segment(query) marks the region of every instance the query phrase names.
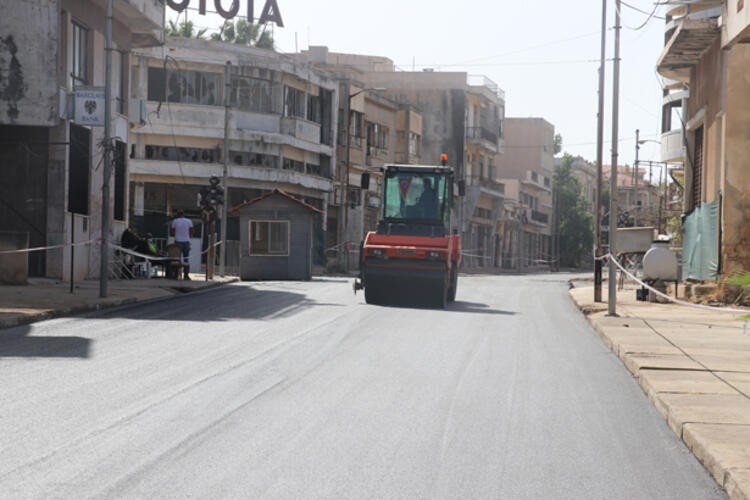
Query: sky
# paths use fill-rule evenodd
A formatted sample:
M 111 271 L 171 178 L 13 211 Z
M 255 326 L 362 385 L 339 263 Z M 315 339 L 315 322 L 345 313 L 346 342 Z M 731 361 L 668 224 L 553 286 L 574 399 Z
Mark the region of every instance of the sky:
M 506 117 L 541 117 L 551 123 L 563 140 L 563 151 L 592 161 L 596 159 L 598 93 L 598 74 L 601 44 L 602 0 L 539 0 L 533 1 L 489 0 L 376 0 L 369 2 L 346 0 L 276 0 L 285 27 L 272 26 L 277 50 L 289 54 L 315 44 L 327 46 L 330 51 L 389 57 L 399 70 L 465 71 L 471 75 L 484 75 L 505 91 Z M 622 4 L 621 14 L 618 143 L 618 165 L 633 165 L 636 152 L 635 141 L 636 129 L 640 130 L 641 145 L 638 159 L 658 161 L 662 91 L 655 65 L 663 46 L 664 26 L 663 7 L 657 7 L 653 0 L 629 0 Z M 610 164 L 612 157 L 613 75 L 615 0 L 607 0 L 604 164 Z M 199 0 L 191 0 L 187 14 L 197 27 L 217 28 L 223 20 L 217 14 L 198 15 Z M 259 16 L 266 0 L 255 0 L 255 15 Z M 178 14 L 167 7 L 167 18 L 175 20 Z M 240 0 L 240 13 L 245 13 L 248 0 Z M 212 0 L 206 2 L 209 12 L 214 9 Z M 222 5 L 229 7 L 232 0 L 223 0 Z

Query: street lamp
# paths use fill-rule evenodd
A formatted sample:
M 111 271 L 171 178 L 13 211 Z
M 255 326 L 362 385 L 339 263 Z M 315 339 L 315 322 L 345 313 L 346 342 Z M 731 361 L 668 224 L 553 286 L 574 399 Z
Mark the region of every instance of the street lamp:
M 648 139 L 639 139 L 639 128 L 636 131 L 636 139 L 635 143 L 636 149 L 635 153 L 633 190 L 635 201 L 634 221 L 634 225 L 638 226 L 638 214 L 639 210 L 638 189 L 639 178 L 638 174 L 639 168 L 639 155 L 640 145 L 649 142 L 660 144 L 659 141 Z
M 344 192 L 342 193 L 341 204 L 343 215 L 342 219 L 343 223 L 339 223 L 341 236 L 339 244 L 343 243 L 345 229 L 348 225 L 350 174 L 350 161 L 351 121 L 351 104 L 353 98 L 365 92 L 372 91 L 381 91 L 386 89 L 382 87 L 367 87 L 359 90 L 348 95 L 346 114 L 346 127 L 345 131 L 346 135 L 345 148 L 345 174 Z M 348 255 L 347 253 L 346 269 L 348 270 Z M 347 86 L 347 93 L 351 87 Z

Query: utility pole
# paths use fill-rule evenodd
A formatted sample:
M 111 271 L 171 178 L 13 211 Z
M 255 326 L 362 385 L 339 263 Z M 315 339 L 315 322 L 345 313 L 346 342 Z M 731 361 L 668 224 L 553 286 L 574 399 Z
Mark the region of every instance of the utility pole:
M 106 298 L 108 294 L 108 280 L 109 266 L 108 237 L 110 229 L 109 220 L 110 193 L 109 184 L 111 173 L 111 108 L 112 58 L 112 34 L 113 0 L 106 0 L 105 29 L 105 87 L 104 91 L 105 99 L 105 113 L 104 134 L 102 198 L 100 256 L 100 284 L 99 297 Z
M 616 0 L 614 57 L 613 74 L 613 100 L 612 135 L 612 155 L 610 185 L 609 245 L 609 255 L 610 253 L 608 284 L 608 316 L 616 316 L 616 290 L 617 284 L 616 275 L 617 269 L 616 260 L 616 241 L 618 217 L 617 188 L 618 154 L 618 130 L 619 108 L 619 74 L 620 52 L 620 24 L 621 0 Z
M 338 220 L 338 234 L 337 243 L 339 246 L 339 256 L 344 255 L 346 245 L 344 241 L 346 234 L 346 229 L 348 221 L 348 205 L 349 173 L 350 150 L 351 106 L 351 84 L 347 81 L 345 85 L 345 94 L 347 97 L 347 102 L 345 110 L 345 162 L 342 171 L 340 201 Z M 338 264 L 344 267 L 348 272 L 348 263 L 340 256 Z M 348 261 L 348 254 L 346 258 Z
M 222 183 L 225 191 L 225 199 L 221 211 L 221 245 L 219 257 L 220 261 L 219 269 L 219 273 L 223 278 L 225 275 L 225 271 L 227 248 L 227 207 L 229 200 L 229 193 L 227 181 L 228 175 L 229 149 L 229 131 L 230 109 L 230 99 L 231 85 L 230 76 L 231 62 L 227 61 L 225 67 L 225 83 L 224 100 L 225 104 L 224 129 L 223 156 L 223 179 Z
M 606 39 L 606 8 L 607 0 L 602 0 L 601 52 L 600 57 L 598 103 L 597 128 L 597 174 L 595 215 L 594 219 L 595 229 L 595 239 L 596 247 L 594 268 L 594 302 L 602 302 L 602 262 L 601 257 L 603 257 L 601 228 L 602 224 L 602 197 L 603 177 L 602 173 L 603 155 L 604 106 L 604 92 L 606 53 L 605 55 Z
M 639 172 L 639 154 L 640 144 L 639 133 L 639 129 L 636 129 L 636 146 L 634 166 L 633 185 L 633 192 L 635 208 L 633 218 L 634 216 L 634 224 L 637 228 L 638 224 L 638 215 L 640 207 L 639 202 L 638 194 Z

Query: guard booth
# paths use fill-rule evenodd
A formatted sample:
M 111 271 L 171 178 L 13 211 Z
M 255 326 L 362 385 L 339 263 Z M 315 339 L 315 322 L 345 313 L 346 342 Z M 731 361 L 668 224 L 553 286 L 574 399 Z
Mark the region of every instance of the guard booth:
M 240 232 L 240 279 L 245 280 L 310 280 L 312 276 L 313 252 L 313 218 L 323 211 L 279 189 L 275 189 L 267 194 L 239 205 L 231 209 L 232 215 L 239 216 Z

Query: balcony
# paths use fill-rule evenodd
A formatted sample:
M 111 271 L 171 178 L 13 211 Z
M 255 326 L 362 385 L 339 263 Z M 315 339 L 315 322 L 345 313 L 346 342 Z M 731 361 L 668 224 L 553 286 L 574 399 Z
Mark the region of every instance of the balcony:
M 162 45 L 162 33 L 165 17 L 165 0 L 118 0 L 113 3 L 113 14 L 116 19 L 126 24 L 132 33 L 132 47 L 138 48 Z
M 499 131 L 486 127 L 467 127 L 467 140 L 472 143 L 478 144 L 487 148 L 494 152 L 498 152 L 499 140 Z
M 684 144 L 683 143 L 683 134 L 681 129 L 672 130 L 662 134 L 661 139 L 661 161 L 668 163 L 680 163 L 684 161 L 686 157 Z
M 319 124 L 301 118 L 287 117 L 283 117 L 281 120 L 281 133 L 285 134 L 310 143 L 320 143 L 321 136 Z
M 691 68 L 697 64 L 703 54 L 716 40 L 721 34 L 721 29 L 718 24 L 717 16 L 721 14 L 721 8 L 702 11 L 696 14 L 692 14 L 667 24 L 667 31 L 673 31 L 657 62 L 657 69 L 660 75 L 668 79 L 684 82 L 689 82 Z
M 537 222 L 544 224 L 548 224 L 549 222 L 549 215 L 546 213 L 535 210 L 531 210 L 531 220 Z
M 472 176 L 467 176 L 468 185 L 471 187 L 478 187 L 480 192 L 496 198 L 503 198 L 505 194 L 505 185 L 501 183 L 486 177 Z
M 725 15 L 722 19 L 722 47 L 726 49 L 740 43 L 750 43 L 750 14 L 745 10 L 738 11 L 735 9 L 728 9 Z

